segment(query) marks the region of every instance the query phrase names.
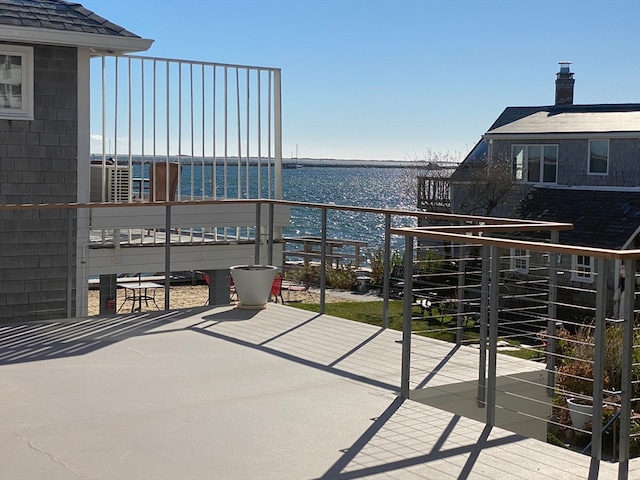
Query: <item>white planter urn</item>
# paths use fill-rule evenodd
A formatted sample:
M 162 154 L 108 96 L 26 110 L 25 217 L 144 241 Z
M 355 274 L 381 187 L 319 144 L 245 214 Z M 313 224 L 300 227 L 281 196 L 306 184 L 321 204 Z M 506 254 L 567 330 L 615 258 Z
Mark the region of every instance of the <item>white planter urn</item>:
M 238 299 L 238 308 L 243 309 L 264 309 L 269 299 L 272 285 L 277 270 L 277 266 L 265 265 L 238 265 L 230 267 L 230 272 L 234 282 Z
M 593 411 L 593 407 L 592 403 L 581 403 L 573 398 L 567 398 L 567 404 L 573 426 L 582 429 L 586 427 L 587 423 L 592 421 Z

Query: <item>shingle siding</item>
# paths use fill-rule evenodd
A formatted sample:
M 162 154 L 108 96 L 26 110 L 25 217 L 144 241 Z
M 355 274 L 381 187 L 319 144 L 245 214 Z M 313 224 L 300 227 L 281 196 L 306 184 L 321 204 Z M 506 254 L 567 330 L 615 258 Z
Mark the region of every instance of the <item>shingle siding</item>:
M 77 202 L 77 49 L 69 47 L 34 46 L 34 120 L 0 120 L 0 204 Z M 66 312 L 69 260 L 75 276 L 75 226 L 69 233 L 66 211 L 50 210 L 11 212 L 0 212 L 0 255 L 2 259 L 0 279 L 0 320 L 5 321 L 50 319 L 73 316 L 75 312 Z M 68 242 L 71 242 L 73 255 L 67 259 Z
M 587 135 L 584 139 L 559 140 L 551 137 L 542 140 L 502 141 L 494 140 L 492 158 L 510 158 L 512 145 L 519 144 L 553 144 L 558 145 L 558 159 L 557 184 L 571 186 L 588 186 L 631 187 L 640 186 L 640 139 L 635 138 L 627 139 L 609 139 L 609 175 L 588 175 L 588 151 L 590 139 Z

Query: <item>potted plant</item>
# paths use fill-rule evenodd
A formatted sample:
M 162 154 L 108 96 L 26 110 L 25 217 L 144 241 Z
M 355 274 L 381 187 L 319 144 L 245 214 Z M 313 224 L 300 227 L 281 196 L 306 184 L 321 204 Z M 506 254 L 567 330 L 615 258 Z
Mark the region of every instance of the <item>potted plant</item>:
M 594 334 L 592 325 L 585 325 L 577 330 L 575 334 L 570 334 L 565 330 L 559 331 L 558 353 L 563 357 L 562 363 L 558 369 L 557 381 L 558 391 L 566 400 L 566 404 L 573 426 L 577 428 L 585 428 L 592 419 L 594 364 Z M 605 338 L 603 386 L 604 391 L 620 391 L 622 382 L 622 341 L 623 329 L 621 325 L 610 325 L 606 327 Z M 632 398 L 637 398 L 640 393 L 640 367 L 637 366 L 640 359 L 640 349 L 634 348 L 634 355 L 632 371 L 632 377 L 634 381 L 631 394 Z M 640 335 L 634 333 L 634 345 L 640 344 Z M 634 401 L 631 408 L 637 408 Z
M 277 270 L 277 266 L 265 265 L 237 265 L 230 267 L 230 272 L 234 282 L 238 298 L 238 308 L 243 309 L 261 309 L 265 308 L 270 296 L 271 288 Z
M 564 394 L 572 425 L 576 428 L 583 429 L 592 421 L 593 399 L 593 380 L 594 376 L 593 365 L 594 356 L 593 345 L 594 341 L 593 334 L 593 327 L 588 324 L 578 329 L 573 336 L 565 331 L 558 332 L 564 339 L 559 342 L 559 352 L 564 357 L 563 364 L 558 368 L 557 382 L 560 392 Z M 606 388 L 611 381 L 605 371 L 603 380 L 603 384 Z

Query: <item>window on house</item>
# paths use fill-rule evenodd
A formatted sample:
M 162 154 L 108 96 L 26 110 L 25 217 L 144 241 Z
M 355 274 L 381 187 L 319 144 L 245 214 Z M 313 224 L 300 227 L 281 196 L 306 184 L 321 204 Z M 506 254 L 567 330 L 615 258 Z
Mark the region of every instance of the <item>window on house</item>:
M 0 45 L 0 119 L 22 119 L 29 120 L 33 119 L 33 49 L 29 47 L 6 45 Z
M 588 282 L 592 282 L 594 273 L 593 270 L 593 261 L 592 257 L 588 256 L 578 255 L 574 255 L 572 259 L 573 266 L 572 271 L 572 280 L 577 281 Z
M 609 154 L 609 140 L 589 140 L 589 166 L 588 172 L 589 174 L 604 175 L 608 174 Z
M 515 179 L 519 181 L 534 183 L 556 183 L 557 175 L 558 145 L 513 145 L 512 150 L 513 168 Z
M 519 273 L 528 273 L 529 269 L 529 260 L 530 254 L 528 250 L 512 248 L 510 258 L 510 266 L 511 270 L 515 270 Z

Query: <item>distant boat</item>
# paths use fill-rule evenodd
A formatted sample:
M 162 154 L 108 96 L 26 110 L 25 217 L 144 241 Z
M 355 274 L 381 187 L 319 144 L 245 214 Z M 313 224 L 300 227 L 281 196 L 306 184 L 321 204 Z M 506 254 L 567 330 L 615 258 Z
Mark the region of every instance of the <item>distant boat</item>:
M 303 166 L 302 164 L 298 162 L 292 163 L 284 163 L 283 161 L 282 168 L 285 169 L 294 169 L 303 168 Z
M 296 153 L 294 158 L 292 154 L 292 160 L 296 160 L 293 162 L 287 163 L 283 163 L 283 169 L 294 169 L 303 168 L 303 166 L 299 159 L 299 153 L 298 146 L 296 143 Z

